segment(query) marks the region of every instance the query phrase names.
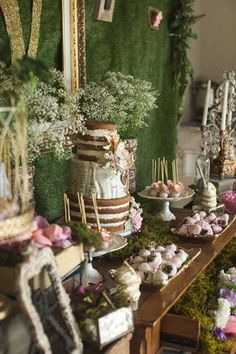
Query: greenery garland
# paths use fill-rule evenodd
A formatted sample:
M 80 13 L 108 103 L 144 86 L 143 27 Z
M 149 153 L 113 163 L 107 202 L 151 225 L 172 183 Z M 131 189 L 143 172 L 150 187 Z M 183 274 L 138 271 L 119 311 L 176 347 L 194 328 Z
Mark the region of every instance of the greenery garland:
M 179 93 L 180 103 L 188 83 L 188 77 L 192 78 L 193 72 L 192 64 L 188 58 L 188 50 L 190 49 L 191 43 L 193 39 L 197 39 L 197 34 L 192 31 L 192 25 L 200 18 L 205 15 L 201 15 L 195 16 L 193 9 L 194 0 L 179 0 L 174 17 L 169 26 L 169 34 L 172 38 L 172 48 L 173 46 L 172 54 L 172 58 L 174 69 L 174 79 L 177 90 Z

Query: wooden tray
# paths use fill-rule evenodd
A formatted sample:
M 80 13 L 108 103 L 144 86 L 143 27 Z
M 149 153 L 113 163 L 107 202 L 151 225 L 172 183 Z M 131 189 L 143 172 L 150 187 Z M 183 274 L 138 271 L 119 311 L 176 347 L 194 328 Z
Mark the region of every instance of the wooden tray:
M 141 286 L 142 288 L 151 289 L 157 290 L 158 289 L 162 290 L 163 289 L 174 279 L 191 264 L 192 261 L 201 253 L 201 249 L 199 248 L 193 249 L 189 249 L 187 250 L 183 248 L 179 248 L 179 249 L 183 249 L 187 254 L 188 252 L 189 257 L 186 261 L 178 271 L 175 276 L 172 277 L 168 279 L 167 284 L 161 285 L 156 285 L 152 283 L 150 283 L 144 280 L 143 282 L 142 280 Z
M 195 243 L 194 242 L 200 243 L 198 242 L 204 243 L 211 242 L 215 240 L 220 235 L 232 224 L 236 217 L 235 215 L 229 215 L 229 221 L 227 226 L 223 229 L 221 233 L 215 234 L 211 236 L 207 236 L 191 235 L 181 235 L 176 232 L 176 228 L 171 228 L 171 230 L 172 234 L 179 238 L 179 240 L 184 241 Z

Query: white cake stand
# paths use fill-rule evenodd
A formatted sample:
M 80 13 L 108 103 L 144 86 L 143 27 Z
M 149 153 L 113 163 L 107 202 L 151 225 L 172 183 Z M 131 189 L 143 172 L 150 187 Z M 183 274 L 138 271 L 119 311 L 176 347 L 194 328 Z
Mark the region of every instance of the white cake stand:
M 83 281 L 83 285 L 94 284 L 95 284 L 102 281 L 103 279 L 100 273 L 94 268 L 93 269 L 92 261 L 94 257 L 99 257 L 111 252 L 117 251 L 127 245 L 127 239 L 123 237 L 120 235 L 112 235 L 112 240 L 110 243 L 108 248 L 104 250 L 95 251 L 91 252 L 87 252 L 86 256 L 86 260 L 84 270 Z
M 175 198 L 174 197 L 164 198 L 151 196 L 147 193 L 150 187 L 147 187 L 142 191 L 137 194 L 142 197 L 142 198 L 154 200 L 158 201 L 161 207 L 161 211 L 156 216 L 164 221 L 166 221 L 175 220 L 176 218 L 174 214 L 170 211 L 170 203 L 173 202 L 177 202 L 191 197 L 194 195 L 194 191 L 191 189 L 185 189 L 180 196 L 181 197 Z

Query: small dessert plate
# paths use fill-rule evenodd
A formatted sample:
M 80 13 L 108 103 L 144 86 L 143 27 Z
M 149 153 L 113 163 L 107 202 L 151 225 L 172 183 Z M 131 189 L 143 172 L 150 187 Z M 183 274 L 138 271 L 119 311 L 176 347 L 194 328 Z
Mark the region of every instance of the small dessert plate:
M 126 246 L 128 241 L 127 242 L 127 238 L 125 238 L 120 235 L 112 235 L 112 239 L 110 243 L 109 244 L 108 248 L 95 251 L 92 255 L 93 257 L 97 257 L 102 256 L 108 253 L 116 251 Z

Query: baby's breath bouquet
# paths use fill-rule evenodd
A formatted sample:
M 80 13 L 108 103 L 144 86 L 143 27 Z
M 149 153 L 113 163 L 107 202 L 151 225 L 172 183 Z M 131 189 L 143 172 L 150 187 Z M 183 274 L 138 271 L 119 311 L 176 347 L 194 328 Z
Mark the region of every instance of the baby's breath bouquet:
M 121 133 L 122 138 L 131 138 L 136 137 L 138 129 L 147 126 L 149 112 L 155 108 L 157 108 L 156 101 L 159 94 L 152 86 L 150 82 L 143 80 L 137 79 L 130 75 L 125 75 L 119 72 L 107 72 L 103 80 L 99 83 L 93 82 L 88 83 L 82 94 L 82 98 L 80 106 L 81 111 L 87 120 L 106 121 L 114 122 L 118 124 L 120 135 Z
M 72 144 L 69 133 L 73 133 L 83 130 L 83 118 L 78 109 L 79 92 L 69 93 L 65 87 L 63 73 L 54 69 L 44 70 L 44 75 L 37 75 L 27 68 L 24 70 L 26 64 L 29 65 L 29 58 L 17 66 L 7 69 L 4 63 L 0 63 L 0 104 L 9 104 L 9 97 L 23 97 L 28 124 L 28 133 L 29 161 L 31 163 L 44 153 L 52 153 L 57 159 L 69 159 L 72 155 Z

